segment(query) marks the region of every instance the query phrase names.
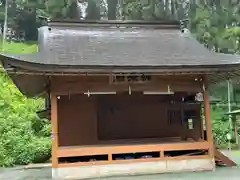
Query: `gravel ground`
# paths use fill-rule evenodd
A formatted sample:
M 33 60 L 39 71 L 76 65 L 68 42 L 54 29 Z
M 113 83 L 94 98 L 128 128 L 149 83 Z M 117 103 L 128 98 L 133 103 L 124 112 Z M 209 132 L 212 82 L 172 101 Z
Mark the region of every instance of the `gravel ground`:
M 4 169 L 0 170 L 0 180 L 50 180 L 51 178 L 51 170 L 50 168 L 38 169 L 28 169 L 16 168 L 12 168 L 10 169 Z
M 153 175 L 137 176 L 125 177 L 105 178 L 100 179 L 102 180 L 161 180 L 194 180 L 226 180 L 239 180 L 240 178 L 240 169 L 238 168 L 219 168 L 214 172 L 195 172 L 183 173 L 165 174 Z M 35 170 L 31 169 L 27 170 L 13 169 L 7 169 L 0 171 L 0 179 L 3 180 L 51 180 L 51 169 L 47 168 L 43 169 L 41 169 Z
M 200 172 L 178 173 L 167 174 L 151 175 L 139 176 L 123 177 L 107 178 L 103 178 L 100 180 L 161 180 L 194 180 L 228 180 L 239 180 L 240 178 L 240 168 L 219 168 L 214 172 Z M 51 169 L 49 168 L 37 169 L 22 169 L 21 167 L 19 168 L 0 169 L 0 180 L 51 180 Z M 231 153 L 225 152 L 227 154 L 240 165 L 240 152 L 235 151 Z

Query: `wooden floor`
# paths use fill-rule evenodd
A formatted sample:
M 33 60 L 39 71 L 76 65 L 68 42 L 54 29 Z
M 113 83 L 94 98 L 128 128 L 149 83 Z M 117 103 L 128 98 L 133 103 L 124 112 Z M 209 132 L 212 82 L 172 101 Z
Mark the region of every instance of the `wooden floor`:
M 60 147 L 60 149 L 64 149 L 81 148 L 86 148 L 103 147 L 119 146 L 123 146 L 142 145 L 157 145 L 170 144 L 181 143 L 179 144 L 186 143 L 196 143 L 196 141 L 189 139 L 185 141 L 181 140 L 181 139 L 177 137 L 175 138 L 156 138 L 138 139 L 133 139 L 129 140 L 129 139 L 116 140 L 100 141 L 93 145 L 86 145 L 74 146 L 70 146 Z M 198 141 L 201 142 L 205 142 L 203 141 Z
M 191 140 L 183 141 L 178 138 L 167 138 L 165 139 L 149 139 L 131 140 L 127 140 L 105 141 L 99 141 L 97 144 L 93 145 L 71 146 L 62 147 L 58 148 L 57 155 L 59 157 L 69 157 L 80 156 L 107 155 L 128 153 L 132 153 L 153 152 L 160 152 L 163 157 L 164 151 L 185 150 L 208 150 L 209 148 L 209 143 L 205 141 L 198 141 L 198 142 Z

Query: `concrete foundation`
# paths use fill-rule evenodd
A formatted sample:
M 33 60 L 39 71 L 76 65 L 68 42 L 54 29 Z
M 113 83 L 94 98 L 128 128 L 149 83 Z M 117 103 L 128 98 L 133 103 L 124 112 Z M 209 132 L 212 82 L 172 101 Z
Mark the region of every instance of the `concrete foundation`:
M 53 179 L 76 179 L 80 180 L 81 179 L 98 178 L 102 177 L 123 176 L 137 175 L 154 174 L 172 172 L 195 171 L 210 171 L 215 170 L 215 163 L 213 159 L 193 159 L 189 160 L 170 160 L 166 161 L 148 162 L 120 164 L 102 165 L 89 166 L 73 167 L 69 167 L 52 169 L 52 173 Z

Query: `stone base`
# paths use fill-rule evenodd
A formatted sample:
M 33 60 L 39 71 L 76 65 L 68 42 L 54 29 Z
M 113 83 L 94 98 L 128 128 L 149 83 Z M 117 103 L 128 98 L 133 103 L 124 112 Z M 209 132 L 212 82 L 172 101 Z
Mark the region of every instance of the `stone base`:
M 52 169 L 52 173 L 53 179 L 76 179 L 80 180 L 81 179 L 96 178 L 105 177 L 120 176 L 141 175 L 154 174 L 172 172 L 196 171 L 211 171 L 215 170 L 215 163 L 213 159 L 191 159 L 187 160 L 173 160 L 161 161 L 151 162 L 131 163 L 121 164 L 99 165 L 90 166 L 70 167 Z

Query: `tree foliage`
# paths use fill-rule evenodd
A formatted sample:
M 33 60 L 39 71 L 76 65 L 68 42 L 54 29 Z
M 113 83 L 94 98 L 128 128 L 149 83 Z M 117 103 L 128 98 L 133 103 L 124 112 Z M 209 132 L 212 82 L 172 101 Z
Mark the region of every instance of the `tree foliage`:
M 6 75 L 2 74 L 0 77 L 0 125 L 0 166 L 11 166 L 17 164 L 26 164 L 34 162 L 43 162 L 49 159 L 51 153 L 50 149 L 51 145 L 50 140 L 50 126 L 47 120 L 39 121 L 36 115 L 36 110 L 39 110 L 43 108 L 43 104 L 41 100 L 28 99 L 21 94 L 16 88 Z
M 240 53 L 240 40 L 239 42 L 240 34 L 240 5 L 239 1 L 235 0 L 217 0 L 213 1 L 202 1 L 198 4 L 191 4 L 191 10 L 189 14 L 190 23 L 190 27 L 191 31 L 195 34 L 198 40 L 203 43 L 209 48 L 214 51 L 218 52 L 229 53 Z
M 0 77 L 0 145 L 0 166 L 12 166 L 18 164 L 26 164 L 34 162 L 43 162 L 49 159 L 51 155 L 50 127 L 50 124 L 48 120 L 39 120 L 35 112 L 44 108 L 44 104 L 42 99 L 28 99 L 19 92 L 13 83 L 5 73 L 1 72 Z M 10 43 L 6 42 L 5 45 L 5 52 L 10 53 L 32 53 L 37 51 L 37 44 Z
M 14 36 L 18 39 L 23 37 L 27 40 L 37 40 L 37 28 L 44 24 L 46 19 L 80 19 L 82 18 L 92 20 L 108 19 L 111 20 L 143 20 L 147 21 L 158 20 L 178 20 L 189 19 L 189 27 L 199 41 L 205 44 L 209 48 L 214 51 L 228 53 L 239 53 L 240 49 L 239 37 L 240 31 L 239 23 L 240 21 L 240 5 L 239 0 L 165 0 L 88 0 L 87 6 L 85 9 L 80 6 L 87 1 L 85 0 L 9 0 L 8 20 L 8 24 L 15 32 Z M 4 8 L 5 0 L 1 0 L 0 13 L 0 21 L 3 25 L 4 15 Z M 84 11 L 86 8 L 86 16 L 84 16 Z

